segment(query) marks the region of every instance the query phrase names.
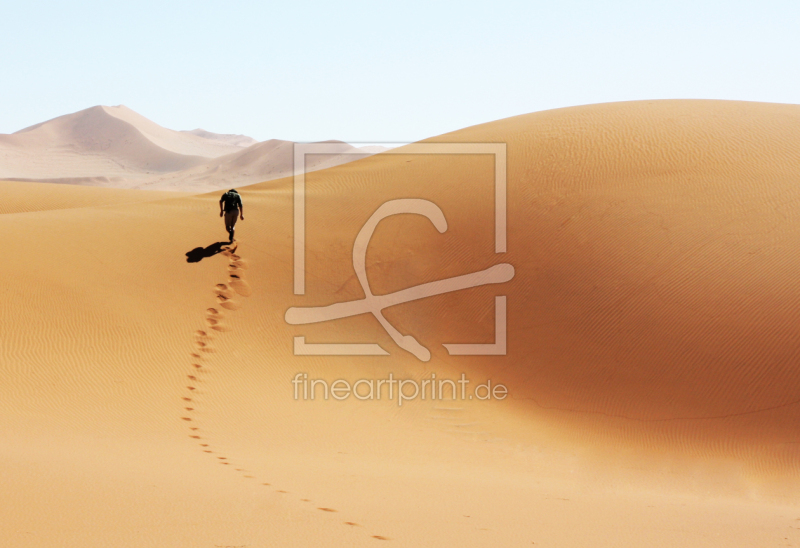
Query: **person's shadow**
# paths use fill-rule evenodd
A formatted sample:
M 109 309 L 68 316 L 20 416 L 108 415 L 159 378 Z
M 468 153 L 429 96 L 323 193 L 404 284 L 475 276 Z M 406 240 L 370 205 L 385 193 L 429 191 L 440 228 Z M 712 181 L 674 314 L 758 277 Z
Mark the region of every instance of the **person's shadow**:
M 223 246 L 229 245 L 229 242 L 217 242 L 204 248 L 198 247 L 186 253 L 187 261 L 189 263 L 196 263 L 202 261 L 203 259 L 211 257 L 223 251 Z

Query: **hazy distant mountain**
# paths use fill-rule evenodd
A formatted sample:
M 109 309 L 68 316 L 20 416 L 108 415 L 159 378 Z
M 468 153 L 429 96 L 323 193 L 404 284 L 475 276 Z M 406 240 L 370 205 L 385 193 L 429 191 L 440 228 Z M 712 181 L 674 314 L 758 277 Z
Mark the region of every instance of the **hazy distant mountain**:
M 0 134 L 0 179 L 51 182 L 132 188 L 167 189 L 193 191 L 211 190 L 235 184 L 241 186 L 291 174 L 293 151 L 291 141 L 272 140 L 261 143 L 247 136 L 218 134 L 199 129 L 188 131 L 176 131 L 164 128 L 124 106 L 97 106 L 34 125 L 9 135 Z M 360 155 L 309 157 L 308 170 L 319 169 L 359 159 Z M 342 151 L 357 150 L 352 146 L 342 143 Z M 364 156 L 375 153 L 374 146 Z
M 208 139 L 217 140 L 232 145 L 240 147 L 248 147 L 254 144 L 258 143 L 258 141 L 250 137 L 244 135 L 224 134 L 213 133 L 199 128 L 189 131 L 182 131 L 182 133 L 188 133 Z
M 135 188 L 169 190 L 212 190 L 223 187 L 240 186 L 293 175 L 293 147 L 295 142 L 273 139 L 255 144 L 238 152 L 206 161 L 201 165 L 178 172 L 151 177 L 134 186 Z M 335 166 L 369 156 L 377 151 L 364 151 L 341 141 L 324 141 L 328 144 L 335 144 L 334 150 L 343 154 L 310 155 L 306 157 L 305 167 L 308 172 Z

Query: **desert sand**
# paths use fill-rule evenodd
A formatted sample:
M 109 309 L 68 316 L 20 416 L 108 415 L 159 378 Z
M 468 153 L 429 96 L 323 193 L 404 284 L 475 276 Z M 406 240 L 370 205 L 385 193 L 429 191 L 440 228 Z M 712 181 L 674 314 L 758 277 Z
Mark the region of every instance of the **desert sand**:
M 293 142 L 274 139 L 261 143 L 247 136 L 218 134 L 199 129 L 188 131 L 176 131 L 165 128 L 124 106 L 98 106 L 43 122 L 11 134 L 0 134 L 0 180 L 9 180 L 157 190 L 183 191 L 196 193 L 249 184 L 292 175 L 292 158 Z M 305 167 L 311 171 L 345 163 L 382 151 L 384 147 L 359 149 L 340 141 L 331 141 L 339 145 L 338 149 L 352 154 L 331 154 L 317 157 Z
M 224 244 L 216 193 L 192 195 L 50 185 L 38 208 L 23 197 L 25 183 L 0 183 L 3 301 L 0 311 L 0 483 L 5 504 L 0 505 L 2 545 L 31 547 L 374 546 L 445 547 L 796 546 L 800 541 L 797 426 L 800 419 L 800 223 L 800 106 L 710 101 L 658 101 L 595 105 L 528 114 L 461 130 L 426 141 L 507 143 L 508 252 L 494 253 L 494 160 L 488 155 L 381 154 L 306 175 L 306 294 L 293 294 L 293 179 L 286 178 L 241 188 L 247 212 L 232 245 Z M 308 325 L 289 325 L 284 316 L 291 307 L 321 306 L 365 297 L 353 269 L 353 244 L 365 221 L 386 201 L 400 198 L 426 198 L 441 208 L 449 226 L 441 234 L 421 215 L 394 216 L 379 223 L 366 253 L 367 275 L 376 296 L 509 262 L 516 272 L 512 280 L 401 304 L 383 311 L 400 333 L 414 335 L 433 355 L 426 363 L 398 347 L 371 314 Z M 295 401 L 291 381 L 299 372 L 319 380 L 448 377 L 503 383 L 510 393 L 505 400 L 325 401 Z M 507 356 L 450 356 L 443 343 L 493 342 L 496 295 L 507 296 Z M 378 343 L 388 356 L 294 356 L 293 337 L 312 343 Z

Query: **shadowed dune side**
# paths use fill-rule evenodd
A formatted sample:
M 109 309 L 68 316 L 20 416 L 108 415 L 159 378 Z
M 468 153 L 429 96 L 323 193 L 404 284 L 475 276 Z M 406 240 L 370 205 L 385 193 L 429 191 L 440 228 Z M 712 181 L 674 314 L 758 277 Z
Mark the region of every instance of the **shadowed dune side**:
M 635 438 L 642 444 L 686 445 L 685 450 L 742 456 L 755 467 L 797 468 L 796 428 L 800 417 L 800 372 L 797 359 L 800 346 L 799 238 L 800 110 L 796 106 L 710 101 L 666 101 L 601 105 L 541 113 L 468 129 L 457 134 L 459 140 L 509 140 L 509 261 L 518 271 L 509 291 L 509 354 L 506 360 L 485 359 L 480 367 L 489 372 L 500 370 L 514 389 L 514 398 L 532 411 L 586 424 L 585 433 L 607 431 L 616 439 Z M 466 302 L 455 295 L 450 305 Z
M 0 506 L 0 523 L 17 545 L 34 537 L 38 546 L 141 545 L 408 546 L 749 546 L 797 543 L 797 471 L 793 455 L 798 409 L 798 340 L 797 227 L 800 113 L 794 106 L 704 101 L 662 101 L 587 106 L 510 118 L 431 139 L 442 142 L 505 142 L 508 148 L 508 252 L 494 254 L 492 156 L 383 154 L 306 175 L 306 294 L 293 295 L 292 180 L 282 179 L 243 190 L 247 213 L 235 250 L 222 245 L 217 193 L 142 203 L 0 215 L 0 231 L 15 244 L 1 248 L 0 275 L 7 287 L 0 310 L 0 432 L 0 472 L 10 505 Z M 415 336 L 433 355 L 427 363 L 398 348 L 371 314 L 308 325 L 287 325 L 289 307 L 326 305 L 365 297 L 353 270 L 353 243 L 364 223 L 387 199 L 426 198 L 441 208 L 449 225 L 443 234 L 420 215 L 397 215 L 380 222 L 366 252 L 366 269 L 373 293 L 380 295 L 508 262 L 516 269 L 510 282 L 431 297 L 385 309 L 384 315 L 401 333 Z M 381 379 L 391 372 L 396 378 L 459 377 L 504 383 L 511 394 L 505 401 L 333 401 L 296 401 L 290 381 L 299 373 L 322 379 Z M 494 296 L 508 297 L 507 356 L 449 357 L 442 343 L 491 343 L 494 339 Z M 311 343 L 378 343 L 389 356 L 294 356 L 296 335 Z
M 586 422 L 594 432 L 604 420 L 617 435 L 642 436 L 649 443 L 687 444 L 702 452 L 746 453 L 757 466 L 776 465 L 797 471 L 797 428 L 800 417 L 800 285 L 797 274 L 800 269 L 800 110 L 797 106 L 705 101 L 666 101 L 611 104 L 540 113 L 463 131 L 459 139 L 509 139 L 509 260 L 519 272 L 509 291 L 509 354 L 507 360 L 484 361 L 487 372 L 501 368 L 522 405 Z

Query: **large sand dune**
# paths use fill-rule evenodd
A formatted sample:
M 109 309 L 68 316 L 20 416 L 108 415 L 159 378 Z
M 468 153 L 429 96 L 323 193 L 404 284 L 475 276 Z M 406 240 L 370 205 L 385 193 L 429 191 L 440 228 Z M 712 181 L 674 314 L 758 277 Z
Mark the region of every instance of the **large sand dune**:
M 0 531 L 9 546 L 75 547 L 318 546 L 742 546 L 785 546 L 800 543 L 796 430 L 800 413 L 800 283 L 794 271 L 800 270 L 800 107 L 785 105 L 700 101 L 657 101 L 577 107 L 516 117 L 443 135 L 428 142 L 504 142 L 508 148 L 508 252 L 494 254 L 493 161 L 491 156 L 381 154 L 306 176 L 306 294 L 293 295 L 293 181 L 289 178 L 243 189 L 246 211 L 235 247 L 222 245 L 216 193 L 191 197 L 163 193 L 164 200 L 82 206 L 71 192 L 102 190 L 53 187 L 65 207 L 22 208 L 21 186 L 0 186 L 0 199 L 21 209 L 1 215 L 3 303 L 0 309 L 0 482 L 6 504 L 0 505 Z M 400 215 L 380 222 L 366 252 L 367 274 L 377 295 L 510 262 L 516 272 L 510 282 L 445 294 L 385 309 L 385 316 L 401 333 L 415 336 L 433 355 L 426 363 L 398 347 L 371 314 L 309 325 L 287 325 L 288 308 L 324 305 L 365 297 L 353 270 L 352 246 L 366 219 L 384 202 L 399 198 L 426 198 L 441 207 L 449 225 L 443 234 L 419 215 Z M 505 401 L 320 401 L 295 401 L 290 380 L 299 372 L 321 379 L 382 379 L 391 372 L 400 378 L 466 377 L 506 384 L 511 395 Z M 493 341 L 495 295 L 508 296 L 508 355 L 463 358 L 448 355 L 442 344 Z M 312 342 L 379 343 L 389 356 L 294 356 L 293 336 Z
M 188 131 L 175 131 L 164 128 L 124 106 L 113 107 L 98 106 L 43 122 L 9 135 L 0 134 L 0 180 L 34 181 L 120 188 L 139 188 L 193 192 L 204 192 L 229 186 L 250 184 L 291 175 L 293 142 L 273 140 L 260 143 L 247 136 L 218 134 L 199 129 Z M 365 149 L 363 155 L 341 154 L 321 158 L 308 166 L 310 171 L 349 162 L 376 152 Z M 356 151 L 354 147 L 342 143 L 342 151 Z

